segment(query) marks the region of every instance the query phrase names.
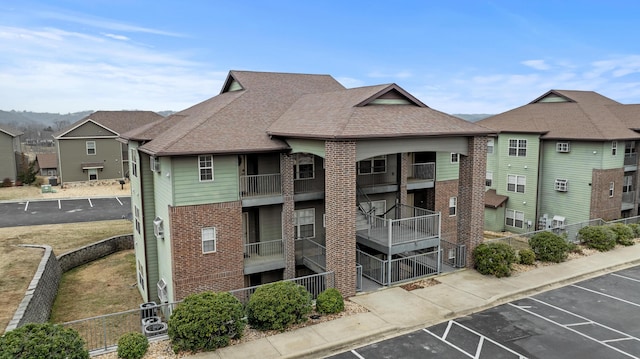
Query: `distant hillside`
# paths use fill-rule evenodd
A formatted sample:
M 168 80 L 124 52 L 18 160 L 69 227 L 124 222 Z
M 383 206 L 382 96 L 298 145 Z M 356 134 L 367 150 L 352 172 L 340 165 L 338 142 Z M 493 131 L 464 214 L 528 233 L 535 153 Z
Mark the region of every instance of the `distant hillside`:
M 35 128 L 46 128 L 50 127 L 57 131 L 58 124 L 70 124 L 84 117 L 93 112 L 94 111 L 85 111 L 65 114 L 53 113 L 41 113 L 26 111 L 19 112 L 14 110 L 10 111 L 6 111 L 0 110 L 0 123 L 22 130 L 32 127 Z
M 452 114 L 452 115 L 457 117 L 471 122 L 475 122 L 484 119 L 488 117 L 493 116 L 493 114 Z

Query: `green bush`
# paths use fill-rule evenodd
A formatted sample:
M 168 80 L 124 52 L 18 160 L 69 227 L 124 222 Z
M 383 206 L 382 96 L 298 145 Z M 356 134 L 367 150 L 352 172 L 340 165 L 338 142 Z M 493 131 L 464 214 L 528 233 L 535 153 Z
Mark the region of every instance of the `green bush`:
M 36 358 L 59 359 L 89 359 L 89 352 L 84 347 L 84 341 L 75 329 L 65 328 L 60 325 L 56 325 L 49 323 L 30 323 L 6 333 L 0 339 L 0 359 L 29 359 Z
M 244 309 L 240 301 L 228 292 L 215 293 L 210 291 L 187 296 L 184 300 L 174 311 L 168 322 L 168 334 L 171 340 L 173 349 L 176 353 L 183 351 L 197 351 L 202 350 L 209 351 L 229 345 L 231 339 L 237 339 L 242 336 L 246 323 L 244 319 Z
M 531 265 L 535 263 L 536 257 L 534 251 L 530 249 L 523 249 L 519 251 L 519 260 L 520 264 L 527 265 Z
M 610 225 L 610 229 L 616 234 L 616 243 L 621 245 L 628 246 L 633 245 L 634 243 L 633 239 L 636 237 L 633 229 L 627 225 L 622 223 L 617 223 Z
M 149 343 L 147 337 L 141 333 L 137 332 L 131 332 L 123 335 L 119 338 L 117 345 L 117 353 L 119 358 L 128 359 L 141 359 L 145 354 L 149 346 Z
M 595 249 L 599 251 L 608 251 L 614 248 L 616 244 L 616 235 L 613 231 L 609 226 L 588 226 L 580 229 L 578 233 L 578 237 L 587 247 Z
M 304 287 L 292 282 L 276 282 L 260 286 L 251 297 L 247 306 L 247 316 L 249 324 L 254 328 L 261 330 L 285 330 L 288 326 L 305 321 L 312 308 L 312 301 L 311 296 Z
M 640 224 L 636 223 L 632 223 L 627 225 L 634 231 L 634 238 L 640 238 Z
M 553 262 L 558 263 L 564 261 L 568 257 L 569 246 L 564 238 L 551 232 L 545 231 L 534 234 L 529 240 L 529 244 L 537 259 L 544 262 Z
M 344 300 L 341 294 L 337 289 L 333 288 L 329 288 L 319 294 L 316 300 L 316 312 L 324 314 L 332 314 L 342 312 L 344 309 Z
M 516 262 L 517 258 L 514 249 L 505 243 L 499 242 L 493 242 L 486 244 L 484 243 L 477 246 L 473 252 L 473 257 L 476 270 L 482 274 L 490 274 L 499 277 L 511 276 L 511 265 Z

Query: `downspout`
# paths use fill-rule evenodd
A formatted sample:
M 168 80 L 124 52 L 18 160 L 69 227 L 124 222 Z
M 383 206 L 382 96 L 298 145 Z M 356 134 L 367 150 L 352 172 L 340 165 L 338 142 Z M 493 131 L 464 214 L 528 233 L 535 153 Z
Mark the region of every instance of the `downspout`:
M 536 195 L 535 217 L 533 223 L 532 222 L 533 231 L 538 230 L 537 226 L 540 215 L 540 210 L 541 212 L 540 206 L 541 200 L 540 196 L 541 196 L 540 186 L 542 179 L 543 174 L 542 168 L 543 158 L 543 149 L 544 145 L 542 140 L 539 136 L 539 147 L 537 172 Z M 532 230 L 531 228 L 527 228 L 527 232 L 531 232 Z

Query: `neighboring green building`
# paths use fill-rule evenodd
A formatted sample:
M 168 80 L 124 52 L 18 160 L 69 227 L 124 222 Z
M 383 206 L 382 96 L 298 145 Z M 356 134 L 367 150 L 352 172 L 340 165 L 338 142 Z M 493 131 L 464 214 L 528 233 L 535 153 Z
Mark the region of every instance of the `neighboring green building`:
M 636 188 L 638 184 L 637 167 L 637 146 L 640 140 L 640 105 L 624 105 L 591 91 L 551 90 L 527 105 L 487 118 L 476 123 L 496 131 L 498 136 L 488 140 L 485 209 L 485 230 L 506 231 L 520 233 L 578 223 L 597 218 L 608 220 L 638 215 L 638 198 Z
M 1 182 L 8 178 L 12 183 L 16 181 L 19 172 L 18 167 L 22 165 L 25 166 L 29 164 L 23 164 L 24 158 L 21 147 L 20 137 L 23 133 L 8 126 L 4 125 L 0 125 L 0 182 Z

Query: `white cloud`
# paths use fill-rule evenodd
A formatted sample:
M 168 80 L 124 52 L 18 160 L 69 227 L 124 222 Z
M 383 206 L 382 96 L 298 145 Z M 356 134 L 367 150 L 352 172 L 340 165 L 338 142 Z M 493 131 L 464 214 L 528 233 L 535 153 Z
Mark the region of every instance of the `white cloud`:
M 114 39 L 124 41 L 129 41 L 130 39 L 126 36 L 113 34 L 109 33 L 105 33 L 104 36 Z
M 538 70 L 548 70 L 552 67 L 543 60 L 527 60 L 522 62 L 520 62 L 524 65 L 532 68 Z
M 410 78 L 414 75 L 410 71 L 404 70 L 393 73 L 389 73 L 378 71 L 373 71 L 368 73 L 366 77 L 373 78 L 388 78 L 403 79 Z

